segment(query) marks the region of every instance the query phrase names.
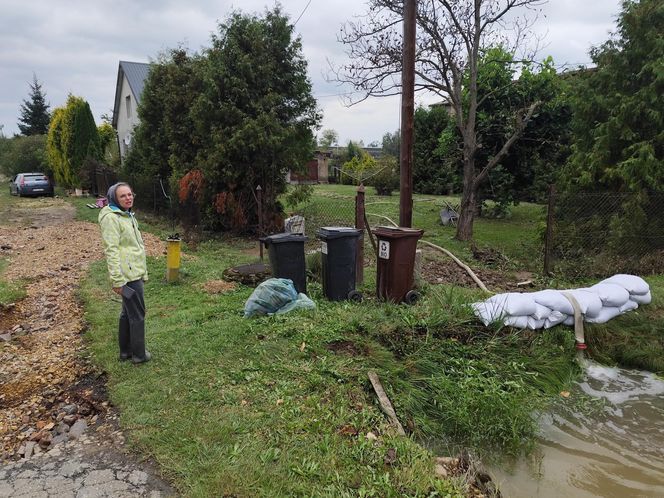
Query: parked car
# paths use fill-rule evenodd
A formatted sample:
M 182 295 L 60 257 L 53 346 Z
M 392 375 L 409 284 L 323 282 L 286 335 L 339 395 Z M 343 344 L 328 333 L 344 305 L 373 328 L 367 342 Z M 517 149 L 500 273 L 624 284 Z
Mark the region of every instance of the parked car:
M 35 196 L 43 195 L 52 196 L 54 195 L 54 187 L 48 176 L 43 173 L 20 173 L 10 180 L 10 184 L 9 186 L 11 195 L 26 196 L 32 195 Z

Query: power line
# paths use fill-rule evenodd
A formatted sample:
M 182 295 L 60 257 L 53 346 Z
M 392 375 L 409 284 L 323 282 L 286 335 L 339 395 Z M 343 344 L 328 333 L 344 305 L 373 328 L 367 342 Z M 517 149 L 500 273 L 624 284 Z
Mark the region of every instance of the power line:
M 312 0 L 309 0 L 307 4 L 304 8 L 303 10 L 297 19 L 294 23 L 293 25 L 295 26 L 304 14 L 311 3 Z

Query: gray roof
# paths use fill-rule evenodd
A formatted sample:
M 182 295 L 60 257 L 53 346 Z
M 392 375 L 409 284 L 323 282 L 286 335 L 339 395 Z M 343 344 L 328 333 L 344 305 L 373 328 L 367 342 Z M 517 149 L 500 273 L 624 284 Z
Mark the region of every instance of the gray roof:
M 140 103 L 140 101 L 144 86 L 146 80 L 149 72 L 150 65 L 146 63 L 141 63 L 124 61 L 120 61 L 120 65 L 129 83 L 131 89 L 136 99 L 137 103 Z
M 117 117 L 119 109 L 123 76 L 126 76 L 128 82 L 136 103 L 139 105 L 145 82 L 148 76 L 150 68 L 150 64 L 144 63 L 124 61 L 120 61 L 119 64 L 114 106 L 112 123 L 115 128 L 117 125 Z

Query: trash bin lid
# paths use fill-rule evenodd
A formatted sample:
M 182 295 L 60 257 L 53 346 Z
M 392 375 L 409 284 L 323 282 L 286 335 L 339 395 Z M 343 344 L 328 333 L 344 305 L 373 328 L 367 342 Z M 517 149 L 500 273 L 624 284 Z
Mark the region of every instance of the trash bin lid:
M 373 229 L 373 232 L 376 236 L 385 238 L 390 239 L 402 238 L 407 237 L 415 237 L 420 238 L 423 234 L 424 231 L 421 229 L 417 229 L 402 227 L 398 227 L 380 226 Z
M 322 227 L 316 231 L 317 237 L 327 240 L 345 237 L 359 237 L 363 230 L 351 227 L 333 226 L 329 226 L 327 227 Z
M 268 244 L 273 244 L 291 242 L 303 242 L 309 239 L 305 236 L 298 233 L 285 232 L 267 236 L 259 239 L 260 241 Z

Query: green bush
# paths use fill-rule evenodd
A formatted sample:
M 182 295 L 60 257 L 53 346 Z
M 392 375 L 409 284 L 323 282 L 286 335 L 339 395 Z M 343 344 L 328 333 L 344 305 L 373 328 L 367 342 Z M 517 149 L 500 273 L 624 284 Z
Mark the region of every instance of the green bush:
M 46 135 L 33 135 L 28 137 L 19 136 L 12 138 L 6 138 L 0 137 L 0 173 L 5 175 L 11 177 L 20 172 L 43 172 L 50 175 L 52 172 L 48 165 L 46 158 Z
M 394 190 L 399 189 L 400 181 L 398 171 L 398 166 L 396 158 L 392 156 L 384 156 L 377 161 L 374 175 L 368 178 L 367 183 L 375 188 L 377 195 L 386 196 L 390 196 Z
M 283 197 L 285 205 L 290 209 L 294 209 L 298 204 L 306 202 L 310 199 L 313 193 L 314 189 L 312 185 L 304 184 L 299 184 L 301 185 L 289 186 L 287 192 Z
M 343 164 L 341 179 L 343 184 L 348 185 L 358 185 L 370 176 L 376 169 L 376 162 L 372 157 L 363 152 L 361 157 L 355 157 Z

